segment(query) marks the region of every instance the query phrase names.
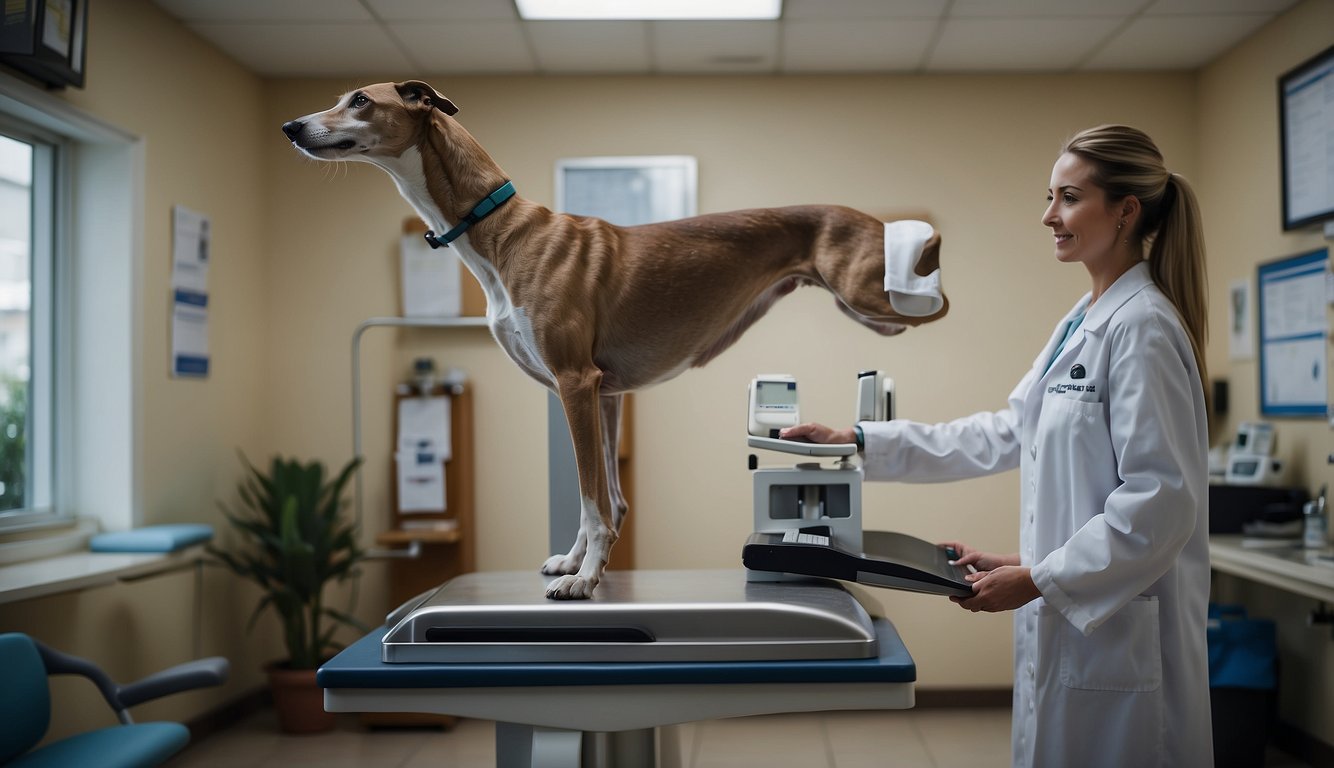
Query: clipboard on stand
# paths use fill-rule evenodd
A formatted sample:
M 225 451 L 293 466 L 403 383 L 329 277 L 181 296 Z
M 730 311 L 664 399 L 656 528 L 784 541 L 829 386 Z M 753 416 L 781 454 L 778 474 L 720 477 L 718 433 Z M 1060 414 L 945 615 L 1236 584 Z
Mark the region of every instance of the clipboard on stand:
M 427 397 L 415 392 L 396 392 L 393 411 L 395 456 L 391 457 L 390 490 L 391 528 L 377 537 L 377 543 L 386 546 L 403 546 L 416 542 L 429 547 L 446 547 L 453 552 L 432 553 L 397 563 L 421 572 L 403 580 L 394 579 L 395 592 L 406 592 L 409 597 L 439 584 L 450 577 L 476 569 L 473 529 L 474 488 L 473 471 L 473 409 L 471 388 L 465 384 L 436 384 Z M 446 441 L 440 441 L 432 433 L 440 427 L 442 412 Z

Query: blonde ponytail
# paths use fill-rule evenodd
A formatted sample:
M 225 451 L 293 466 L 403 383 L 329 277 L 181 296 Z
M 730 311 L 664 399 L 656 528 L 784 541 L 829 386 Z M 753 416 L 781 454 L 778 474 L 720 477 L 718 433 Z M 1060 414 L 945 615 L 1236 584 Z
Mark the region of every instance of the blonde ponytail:
M 1148 135 L 1137 129 L 1120 125 L 1104 125 L 1082 131 L 1067 142 L 1063 150 L 1088 160 L 1093 168 L 1093 181 L 1103 189 L 1109 201 L 1116 201 L 1132 195 L 1139 200 L 1143 211 L 1133 235 L 1147 249 L 1150 272 L 1156 285 L 1176 308 L 1190 340 L 1201 382 L 1207 381 L 1204 351 L 1207 338 L 1207 280 L 1202 225 L 1197 199 L 1189 183 L 1181 176 L 1166 170 L 1161 153 Z

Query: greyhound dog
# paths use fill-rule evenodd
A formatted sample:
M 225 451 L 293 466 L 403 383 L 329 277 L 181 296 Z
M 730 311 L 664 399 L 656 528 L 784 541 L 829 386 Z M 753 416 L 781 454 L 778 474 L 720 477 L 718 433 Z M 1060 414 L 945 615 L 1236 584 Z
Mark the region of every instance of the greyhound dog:
M 620 228 L 597 218 L 560 214 L 516 196 L 506 174 L 455 118 L 456 106 L 425 82 L 372 84 L 343 95 L 332 108 L 284 123 L 282 130 L 300 152 L 319 161 L 365 161 L 387 171 L 403 196 L 432 230 L 426 234 L 432 245 L 451 245 L 486 293 L 488 324 L 497 342 L 522 370 L 560 396 L 572 439 L 581 494 L 581 524 L 571 551 L 549 558 L 540 570 L 552 576 L 545 595 L 553 599 L 589 599 L 598 583 L 628 509 L 618 481 L 617 454 L 622 393 L 669 380 L 689 368 L 704 365 L 729 347 L 779 299 L 803 283 L 823 286 L 834 294 L 839 308 L 864 326 L 887 336 L 945 315 L 949 302 L 925 316 L 906 316 L 891 306 L 885 291 L 885 225 L 871 216 L 838 206 L 799 206 L 712 214 L 663 223 Z M 930 234 L 913 269 L 918 276 L 931 275 L 938 267 L 939 235 Z

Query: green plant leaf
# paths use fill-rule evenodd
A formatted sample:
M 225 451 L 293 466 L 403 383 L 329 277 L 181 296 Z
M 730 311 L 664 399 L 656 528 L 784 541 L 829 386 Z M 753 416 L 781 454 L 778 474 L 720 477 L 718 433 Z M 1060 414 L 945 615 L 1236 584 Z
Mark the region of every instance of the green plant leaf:
M 357 542 L 356 527 L 340 519 L 346 485 L 361 461 L 353 458 L 330 480 L 321 461 L 306 462 L 274 456 L 265 473 L 239 454 L 245 471 L 237 486 L 238 507 L 219 503 L 224 517 L 240 537 L 241 543 L 234 547 L 209 546 L 208 551 L 234 573 L 257 584 L 264 592 L 246 626 L 251 630 L 259 616 L 271 609 L 280 619 L 291 667 L 308 669 L 320 663 L 327 648 L 334 646 L 333 635 L 341 626 L 364 627 L 350 613 L 323 606 L 323 589 L 330 581 L 340 581 L 359 574 L 355 567 L 365 555 Z

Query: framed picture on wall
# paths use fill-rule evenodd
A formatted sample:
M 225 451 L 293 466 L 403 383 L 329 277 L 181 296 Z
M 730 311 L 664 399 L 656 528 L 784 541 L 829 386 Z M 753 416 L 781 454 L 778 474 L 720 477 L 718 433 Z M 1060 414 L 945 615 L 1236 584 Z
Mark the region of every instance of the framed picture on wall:
M 1249 278 L 1231 281 L 1229 288 L 1228 316 L 1229 320 L 1229 355 L 1231 360 L 1242 361 L 1253 359 L 1254 338 L 1254 309 L 1252 295 L 1251 282 Z
M 1327 275 L 1329 271 L 1328 249 L 1321 249 L 1260 264 L 1257 269 L 1260 412 L 1266 416 L 1324 418 L 1328 411 L 1328 364 Z
M 693 156 L 639 156 L 635 157 L 596 157 L 561 159 L 556 163 L 556 211 L 601 218 L 620 226 L 632 226 L 688 217 L 696 214 L 697 163 Z
M 0 64 L 10 67 L 53 87 L 83 86 L 86 49 L 87 15 L 87 0 L 8 0 L 3 4 L 0 19 Z

